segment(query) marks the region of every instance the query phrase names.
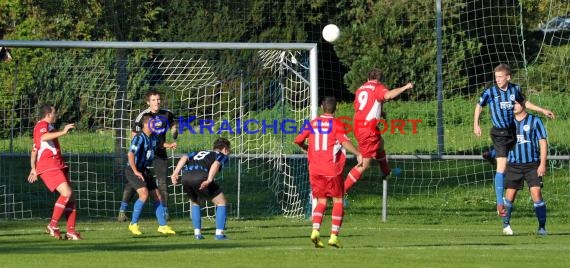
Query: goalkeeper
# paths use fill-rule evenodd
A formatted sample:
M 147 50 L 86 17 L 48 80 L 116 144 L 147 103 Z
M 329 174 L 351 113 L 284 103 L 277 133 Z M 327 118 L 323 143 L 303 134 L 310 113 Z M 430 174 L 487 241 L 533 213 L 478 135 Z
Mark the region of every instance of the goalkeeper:
M 143 115 L 148 113 L 152 115 L 150 126 L 153 134 L 157 136 L 158 142 L 155 152 L 155 157 L 153 163 L 153 171 L 156 176 L 158 188 L 161 194 L 166 218 L 168 221 L 169 217 L 167 203 L 168 194 L 167 187 L 168 159 L 166 148 L 176 149 L 178 143 L 174 142 L 169 144 L 166 143 L 166 133 L 169 128 L 172 132 L 172 138 L 176 141 L 178 133 L 176 123 L 173 113 L 167 109 L 161 109 L 161 96 L 160 92 L 151 89 L 145 96 L 148 108 L 139 113 L 135 120 L 132 131 L 132 136 L 136 135 L 136 133 L 142 130 L 141 120 Z M 136 189 L 126 183 L 117 219 L 120 222 L 125 222 L 129 220 L 125 213 L 129 203 L 133 198 Z

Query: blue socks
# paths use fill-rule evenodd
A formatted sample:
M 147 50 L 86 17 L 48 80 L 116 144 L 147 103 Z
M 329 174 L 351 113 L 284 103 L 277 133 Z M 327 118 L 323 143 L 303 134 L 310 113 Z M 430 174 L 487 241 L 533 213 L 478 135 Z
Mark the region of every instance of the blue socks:
M 504 181 L 504 173 L 496 172 L 494 180 L 495 187 L 496 199 L 497 205 L 503 204 Z
M 191 207 L 191 218 L 194 229 L 201 229 L 201 209 L 199 205 L 196 205 L 192 204 Z
M 120 206 L 119 211 L 122 212 L 126 212 L 126 211 L 128 207 L 128 203 L 123 201 L 122 200 Z
M 131 224 L 135 224 L 139 222 L 138 221 L 141 215 L 143 207 L 145 202 L 139 199 L 138 198 L 134 205 L 133 210 L 132 218 L 131 220 Z
M 223 206 L 217 206 L 216 209 L 216 217 L 215 221 L 216 229 L 219 230 L 223 230 L 225 229 L 226 217 L 226 207 L 225 205 Z
M 539 228 L 545 228 L 546 218 L 546 205 L 544 201 L 542 200 L 539 201 L 534 203 L 534 207 L 535 213 L 537 217 L 539 225 Z
M 166 221 L 164 207 L 162 202 L 156 201 L 154 202 L 155 214 L 159 224 L 159 226 L 164 226 L 166 225 Z

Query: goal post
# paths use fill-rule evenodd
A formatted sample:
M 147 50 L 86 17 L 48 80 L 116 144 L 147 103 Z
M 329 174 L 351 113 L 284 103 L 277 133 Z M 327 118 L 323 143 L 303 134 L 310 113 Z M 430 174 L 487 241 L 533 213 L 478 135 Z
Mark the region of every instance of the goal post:
M 252 217 L 253 209 L 262 214 L 304 217 L 309 186 L 305 156 L 301 159 L 292 155 L 299 151 L 290 143 L 294 137 L 291 132 L 283 131 L 281 123 L 291 120 L 291 127 L 300 127 L 303 120 L 316 118 L 318 111 L 317 43 L 226 43 L 204 42 L 122 42 L 70 41 L 21 41 L 1 40 L 0 46 L 12 48 L 12 56 L 17 61 L 18 49 L 43 49 L 54 53 L 49 63 L 38 64 L 23 77 L 39 78 L 47 88 L 35 91 L 34 103 L 26 103 L 26 110 L 17 111 L 17 117 L 31 119 L 19 120 L 18 133 L 24 143 L 33 126 L 34 105 L 52 98 L 68 103 L 61 119 L 67 121 L 66 114 L 82 121 L 78 131 L 61 139 L 80 207 L 88 210 L 85 214 L 94 217 L 114 217 L 122 194 L 123 182 L 121 177 L 133 116 L 145 107 L 143 97 L 147 89 L 154 88 L 164 93 L 164 108 L 172 109 L 178 122 L 186 125 L 178 139 L 179 150 L 169 153 L 170 172 L 180 156 L 190 150 L 210 149 L 214 136 L 227 136 L 232 143 L 232 160 L 222 173 L 224 192 L 229 192 L 229 214 L 238 217 Z M 190 208 L 180 186 L 169 185 L 169 208 L 172 216 L 187 214 Z M 248 117 L 258 121 L 258 133 L 237 132 Z M 29 211 L 30 200 L 14 201 L 15 206 L 25 206 L 11 210 Z M 29 191 L 30 185 L 19 185 L 11 191 Z M 237 66 L 227 66 L 226 62 L 240 62 L 248 63 Z M 206 216 L 213 215 L 212 207 L 206 207 Z M 24 169 L 12 171 L 20 175 L 30 171 Z M 62 95 L 64 91 L 77 92 L 72 96 Z M 74 137 L 85 132 L 84 136 L 74 141 Z M 11 107 L 23 106 L 19 104 L 6 104 Z M 30 217 L 37 217 L 33 208 Z M 71 144 L 81 148 L 72 148 Z

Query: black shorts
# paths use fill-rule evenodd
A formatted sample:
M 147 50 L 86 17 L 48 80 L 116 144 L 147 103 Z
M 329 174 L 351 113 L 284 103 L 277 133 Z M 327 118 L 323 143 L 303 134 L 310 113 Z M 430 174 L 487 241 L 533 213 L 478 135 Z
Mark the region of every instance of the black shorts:
M 199 190 L 201 183 L 208 178 L 201 172 L 191 172 L 185 173 L 182 177 L 182 183 L 184 191 L 189 197 L 193 202 L 197 203 L 202 200 L 210 200 L 214 198 L 218 195 L 222 193 L 222 189 L 220 187 L 217 182 L 213 181 L 208 185 L 208 187 L 202 190 Z
M 157 189 L 157 185 L 151 174 L 148 169 L 143 169 L 138 171 L 143 174 L 144 180 L 144 181 L 137 177 L 129 166 L 125 170 L 125 174 L 127 182 L 128 186 L 129 185 L 136 190 L 145 187 L 150 191 Z
M 542 178 L 537 175 L 537 169 L 540 163 L 516 164 L 510 164 L 510 162 L 507 166 L 505 180 L 505 188 L 510 189 L 515 189 L 520 190 L 523 188 L 524 180 L 526 180 L 528 187 L 543 187 Z
M 490 135 L 493 143 L 493 146 L 496 152 L 496 157 L 507 157 L 509 152 L 513 147 L 516 141 L 515 130 L 514 128 L 498 128 L 492 127 L 490 131 Z

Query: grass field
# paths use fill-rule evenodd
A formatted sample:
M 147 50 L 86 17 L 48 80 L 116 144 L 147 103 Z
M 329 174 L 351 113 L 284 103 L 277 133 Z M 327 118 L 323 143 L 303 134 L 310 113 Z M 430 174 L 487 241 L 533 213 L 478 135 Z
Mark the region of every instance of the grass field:
M 56 241 L 42 232 L 44 227 L 51 212 L 54 197 L 40 184 L 29 185 L 24 179 L 28 172 L 29 135 L 18 136 L 13 142 L 14 151 L 23 155 L 4 155 L 0 164 L 0 177 L 8 194 L 0 195 L 0 200 L 13 196 L 33 220 L 0 220 L 0 259 L 3 267 L 74 267 L 297 267 L 538 267 L 565 267 L 570 249 L 570 189 L 568 161 L 551 161 L 543 192 L 548 208 L 548 237 L 536 237 L 536 220 L 526 188 L 518 196 L 512 222 L 515 237 L 502 236 L 500 219 L 496 215 L 491 166 L 482 160 L 425 161 L 421 160 L 394 160 L 390 164 L 403 170 L 401 178 L 390 178 L 389 191 L 388 222 L 380 223 L 380 204 L 381 182 L 373 168 L 349 195 L 349 203 L 341 235 L 342 249 L 314 249 L 309 239 L 311 222 L 307 219 L 291 219 L 280 216 L 270 217 L 281 204 L 276 203 L 274 193 L 269 191 L 268 181 L 259 181 L 261 165 L 242 173 L 241 219 L 230 218 L 227 231 L 230 241 L 213 241 L 213 222 L 204 219 L 206 240 L 194 241 L 190 220 L 181 218 L 188 213 L 180 210 L 180 203 L 169 207 L 175 219 L 169 223 L 179 233 L 172 237 L 164 237 L 155 232 L 157 227 L 149 207 L 145 209 L 141 227 L 145 235 L 135 238 L 130 235 L 126 224 L 119 224 L 110 218 L 115 214 L 122 189 L 122 182 L 113 179 L 113 140 L 111 131 L 84 132 L 80 130 L 61 138 L 63 151 L 73 153 L 67 161 L 78 167 L 72 170 L 73 179 L 81 182 L 76 185 L 80 207 L 78 230 L 84 235 L 85 241 Z M 434 113 L 414 114 L 409 111 L 422 111 L 421 107 L 435 103 L 395 103 L 389 103 L 389 118 L 400 119 L 421 118 L 425 120 L 419 127 L 419 135 L 385 135 L 388 154 L 415 154 L 434 153 L 437 137 L 434 124 Z M 471 132 L 473 101 L 457 100 L 446 107 L 445 148 L 447 154 L 477 154 L 491 144 L 487 136 L 477 140 Z M 569 155 L 570 135 L 564 135 L 570 125 L 564 99 L 559 96 L 538 96 L 536 103 L 551 103 L 560 119 L 547 121 L 552 154 Z M 222 185 L 231 205 L 236 203 L 237 180 L 235 171 L 238 164 L 234 159 L 224 171 Z M 179 139 L 178 154 L 210 144 L 213 137 L 183 135 Z M 326 237 L 330 227 L 330 205 L 321 233 Z M 342 104 L 338 116 L 352 114 L 351 104 Z M 9 139 L 1 139 L 0 151 L 8 152 Z M 284 145 L 286 153 L 298 151 L 287 141 Z M 7 206 L 9 202 L 0 204 L 0 216 Z M 110 156 L 91 156 L 94 152 Z M 231 217 L 236 214 L 230 209 Z M 88 209 L 95 211 L 88 215 Z
M 342 249 L 329 248 L 315 249 L 309 239 L 310 225 L 309 220 L 289 219 L 280 217 L 257 220 L 229 220 L 227 233 L 230 240 L 216 242 L 213 238 L 213 223 L 205 220 L 204 227 L 205 240 L 195 241 L 189 220 L 178 219 L 169 223 L 177 232 L 176 236 L 165 237 L 155 232 L 156 222 L 147 218 L 140 223 L 144 234 L 140 237 L 131 237 L 126 224 L 109 221 L 80 221 L 78 227 L 86 240 L 80 241 L 57 241 L 42 232 L 47 220 L 0 222 L 0 257 L 4 267 L 227 267 L 462 267 L 567 267 L 567 255 L 570 250 L 570 232 L 567 224 L 554 219 L 548 224 L 549 236 L 539 237 L 535 235 L 536 218 L 526 216 L 513 218 L 514 237 L 502 236 L 499 220 L 490 210 L 476 217 L 452 216 L 437 219 L 437 224 L 418 223 L 416 215 L 390 215 L 387 223 L 381 223 L 376 208 L 360 206 L 353 202 L 347 210 L 341 235 Z M 322 234 L 326 240 L 330 225 L 330 211 L 323 224 Z

